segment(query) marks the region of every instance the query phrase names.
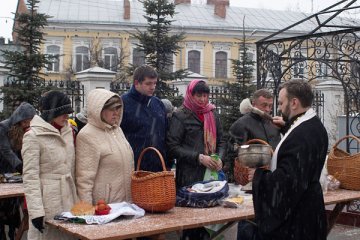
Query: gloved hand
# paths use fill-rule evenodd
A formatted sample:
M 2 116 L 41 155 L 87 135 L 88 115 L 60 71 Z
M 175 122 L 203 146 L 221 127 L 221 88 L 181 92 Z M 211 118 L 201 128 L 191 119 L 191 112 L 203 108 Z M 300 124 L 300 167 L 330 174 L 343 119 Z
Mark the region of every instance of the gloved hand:
M 35 218 L 31 220 L 34 227 L 40 231 L 42 234 L 43 232 L 44 226 L 43 222 L 44 218 L 44 216 L 36 218 Z
M 15 168 L 15 170 L 21 174 L 23 173 L 23 164 L 22 163 L 18 164 Z

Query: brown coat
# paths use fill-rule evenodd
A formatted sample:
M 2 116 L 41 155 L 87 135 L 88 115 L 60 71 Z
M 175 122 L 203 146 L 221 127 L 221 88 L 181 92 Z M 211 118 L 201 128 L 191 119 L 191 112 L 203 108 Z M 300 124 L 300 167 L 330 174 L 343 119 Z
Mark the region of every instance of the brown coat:
M 60 132 L 54 127 L 39 116 L 35 116 L 31 122 L 31 130 L 24 135 L 22 153 L 24 165 L 23 170 L 24 189 L 29 213 L 29 226 L 28 239 L 36 240 L 37 239 L 72 239 L 71 237 L 67 237 L 58 230 L 54 228 L 50 228 L 44 224 L 45 228 L 43 235 L 32 225 L 31 220 L 45 215 L 45 220 L 52 219 L 55 215 L 65 211 L 69 211 L 74 203 L 77 199 L 74 180 L 75 166 L 75 155 L 72 128 L 68 125 L 62 128 Z
M 90 92 L 88 96 L 88 124 L 81 130 L 77 136 L 76 157 L 76 172 L 78 193 L 81 200 L 94 204 L 101 198 L 110 203 L 125 201 L 131 201 L 131 173 L 134 168 L 133 152 L 121 129 L 118 125 L 111 126 L 101 120 L 101 111 L 106 101 L 117 94 L 103 89 L 95 89 Z M 122 109 L 121 111 L 120 123 L 122 116 Z

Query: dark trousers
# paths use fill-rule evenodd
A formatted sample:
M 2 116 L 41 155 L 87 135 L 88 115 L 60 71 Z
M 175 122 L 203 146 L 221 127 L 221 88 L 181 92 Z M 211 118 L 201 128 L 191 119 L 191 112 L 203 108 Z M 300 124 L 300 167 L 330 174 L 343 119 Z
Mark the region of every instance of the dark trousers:
M 239 221 L 238 225 L 238 229 L 237 240 L 262 240 L 264 239 L 259 232 L 257 227 L 255 224 L 255 223 L 245 220 L 241 221 Z
M 181 240 L 206 240 L 210 239 L 210 235 L 206 230 L 204 227 L 199 227 L 201 228 L 189 229 L 183 230 L 183 234 L 182 235 Z

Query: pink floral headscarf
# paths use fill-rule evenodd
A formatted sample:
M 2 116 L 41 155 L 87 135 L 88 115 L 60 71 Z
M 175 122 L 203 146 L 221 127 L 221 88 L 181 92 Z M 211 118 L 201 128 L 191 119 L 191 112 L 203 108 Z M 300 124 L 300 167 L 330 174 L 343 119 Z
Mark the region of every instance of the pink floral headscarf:
M 209 155 L 216 152 L 216 123 L 214 115 L 212 111 L 215 107 L 212 103 L 208 103 L 204 106 L 200 106 L 195 100 L 192 92 L 195 86 L 200 82 L 205 82 L 201 80 L 196 79 L 191 81 L 187 88 L 185 98 L 183 103 L 184 107 L 190 110 L 196 114 L 204 114 L 204 142 L 205 148 L 204 150 L 205 154 Z

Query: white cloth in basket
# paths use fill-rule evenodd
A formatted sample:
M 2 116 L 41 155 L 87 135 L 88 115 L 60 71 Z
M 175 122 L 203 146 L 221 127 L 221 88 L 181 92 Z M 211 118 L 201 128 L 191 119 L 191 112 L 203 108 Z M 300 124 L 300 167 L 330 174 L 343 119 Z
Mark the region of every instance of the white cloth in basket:
M 220 191 L 225 185 L 228 182 L 226 181 L 211 181 L 209 182 L 204 184 L 202 183 L 198 183 L 194 184 L 191 188 L 194 192 L 201 193 L 212 193 Z

